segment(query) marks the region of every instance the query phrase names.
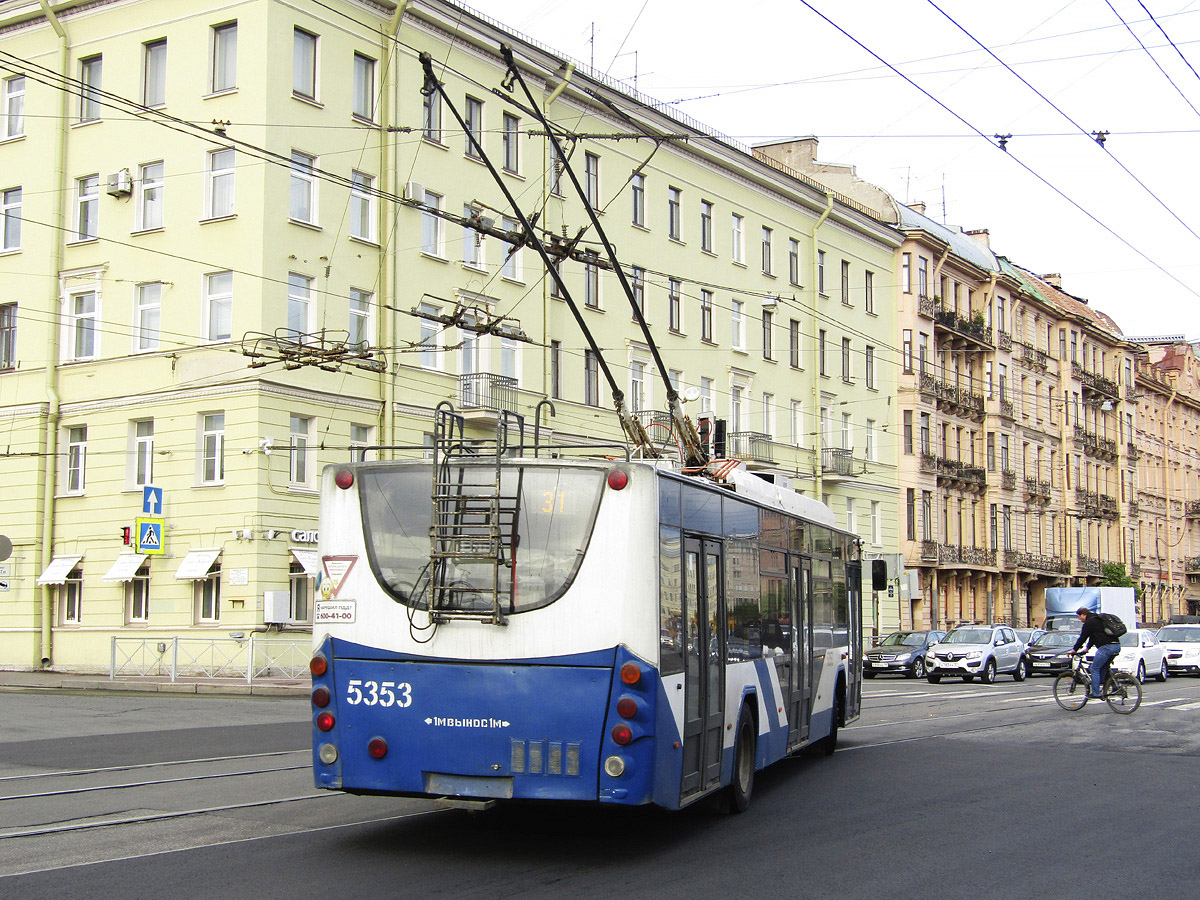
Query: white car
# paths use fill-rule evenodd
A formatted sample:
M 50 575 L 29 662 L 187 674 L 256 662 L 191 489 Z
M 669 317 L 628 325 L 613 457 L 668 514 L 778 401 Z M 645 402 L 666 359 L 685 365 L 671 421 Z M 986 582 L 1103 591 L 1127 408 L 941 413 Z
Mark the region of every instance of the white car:
M 1120 638 L 1120 651 L 1113 661 L 1112 668 L 1134 676 L 1143 684 L 1149 676 L 1161 681 L 1166 681 L 1168 674 L 1166 650 L 1158 638 L 1155 631 L 1146 629 L 1132 629 Z
M 939 642 L 931 646 L 926 656 L 926 679 L 935 685 L 945 676 L 961 677 L 965 681 L 974 681 L 977 676 L 983 684 L 992 684 L 999 673 L 1011 674 L 1016 681 L 1022 681 L 1026 676 L 1025 646 L 1011 627 L 1002 625 L 964 625 L 953 629 Z
M 1167 667 L 1172 674 L 1200 674 L 1200 625 L 1190 624 L 1167 625 L 1159 630 L 1157 635 L 1166 652 Z

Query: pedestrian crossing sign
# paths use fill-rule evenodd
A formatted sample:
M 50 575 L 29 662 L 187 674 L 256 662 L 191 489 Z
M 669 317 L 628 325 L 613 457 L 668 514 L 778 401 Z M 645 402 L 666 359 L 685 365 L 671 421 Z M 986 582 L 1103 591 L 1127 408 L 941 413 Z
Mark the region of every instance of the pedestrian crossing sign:
M 163 539 L 163 528 L 164 520 L 155 518 L 138 518 L 136 522 L 137 526 L 137 553 L 153 555 L 164 555 L 165 551 Z

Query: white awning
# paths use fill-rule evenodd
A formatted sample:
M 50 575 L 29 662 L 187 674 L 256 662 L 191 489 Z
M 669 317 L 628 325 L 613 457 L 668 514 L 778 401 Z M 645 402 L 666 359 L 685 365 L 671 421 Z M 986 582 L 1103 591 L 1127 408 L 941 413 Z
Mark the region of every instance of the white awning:
M 128 582 L 133 578 L 147 557 L 145 554 L 126 553 L 119 556 L 105 575 L 102 580 L 106 582 Z
M 181 563 L 175 574 L 176 579 L 193 581 L 205 578 L 213 564 L 222 551 L 219 547 L 215 549 L 191 549 Z
M 36 585 L 59 585 L 64 584 L 69 574 L 77 563 L 82 559 L 82 555 L 73 555 L 69 556 L 55 556 L 36 581 Z
M 291 547 L 289 551 L 298 564 L 302 567 L 308 577 L 318 577 L 321 573 L 321 566 L 319 556 L 317 551 L 307 549 Z

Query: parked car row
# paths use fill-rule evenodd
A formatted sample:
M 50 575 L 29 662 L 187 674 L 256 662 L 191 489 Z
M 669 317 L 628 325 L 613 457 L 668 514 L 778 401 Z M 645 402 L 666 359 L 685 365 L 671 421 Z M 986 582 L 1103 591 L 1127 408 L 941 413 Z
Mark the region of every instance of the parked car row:
M 1078 639 L 1078 630 L 1015 629 L 1003 624 L 989 625 L 961 625 L 946 632 L 938 630 L 893 631 L 864 654 L 863 673 L 867 679 L 883 674 L 900 674 L 910 678 L 924 678 L 936 685 L 944 677 L 958 677 L 967 682 L 993 683 L 998 675 L 1010 675 L 1018 682 L 1031 675 L 1055 675 L 1069 668 L 1069 654 Z M 1200 674 L 1200 624 L 1178 624 L 1157 629 L 1130 628 L 1120 639 L 1121 649 L 1112 666 L 1135 677 L 1142 683 L 1150 677 L 1164 682 L 1170 674 Z

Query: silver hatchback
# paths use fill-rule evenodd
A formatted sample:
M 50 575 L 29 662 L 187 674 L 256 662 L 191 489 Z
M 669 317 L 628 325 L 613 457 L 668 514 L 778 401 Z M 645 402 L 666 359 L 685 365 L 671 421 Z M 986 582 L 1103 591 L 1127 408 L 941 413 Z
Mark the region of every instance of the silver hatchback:
M 1027 673 L 1024 661 L 1024 645 L 1011 627 L 1004 625 L 963 625 L 951 630 L 944 639 L 930 648 L 926 655 L 926 676 L 929 683 L 937 684 L 945 676 L 959 677 L 968 682 L 978 679 L 985 684 L 993 683 L 998 673 L 1011 674 L 1015 681 L 1023 681 Z

